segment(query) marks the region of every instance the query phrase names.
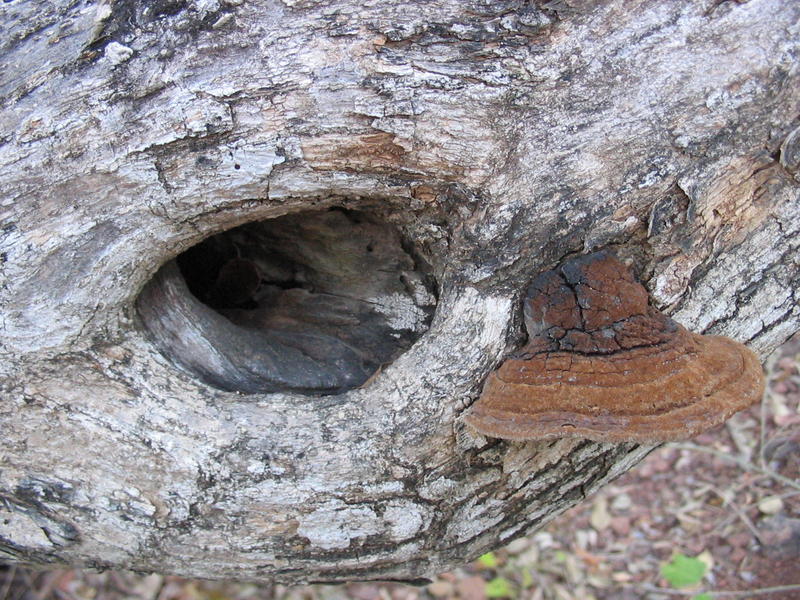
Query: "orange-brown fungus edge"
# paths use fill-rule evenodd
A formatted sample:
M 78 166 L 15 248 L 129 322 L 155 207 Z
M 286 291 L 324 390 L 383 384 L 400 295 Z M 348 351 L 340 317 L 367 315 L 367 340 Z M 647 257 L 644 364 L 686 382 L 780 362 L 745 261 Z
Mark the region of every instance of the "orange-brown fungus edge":
M 528 343 L 489 375 L 479 400 L 466 412 L 465 421 L 485 436 L 514 440 L 525 440 L 575 437 L 606 442 L 660 442 L 686 439 L 721 423 L 735 413 L 760 400 L 765 385 L 762 367 L 754 354 L 743 345 L 728 338 L 691 333 L 649 305 L 647 292 L 624 265 L 605 251 L 571 260 L 558 269 L 540 274 L 528 288 L 524 304 L 525 325 L 529 336 Z

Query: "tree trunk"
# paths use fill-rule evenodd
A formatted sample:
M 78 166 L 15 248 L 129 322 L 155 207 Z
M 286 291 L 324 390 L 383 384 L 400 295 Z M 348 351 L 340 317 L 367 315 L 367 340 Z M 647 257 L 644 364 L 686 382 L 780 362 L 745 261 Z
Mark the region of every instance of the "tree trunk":
M 693 331 L 724 334 L 746 343 L 763 358 L 798 328 L 800 109 L 800 3 L 786 1 L 452 0 L 430 1 L 183 0 L 21 1 L 2 3 L 0 61 L 1 337 L 0 558 L 155 571 L 193 576 L 290 582 L 426 578 L 537 528 L 638 462 L 652 447 L 567 440 L 515 443 L 482 438 L 459 421 L 487 375 L 522 339 L 519 297 L 532 277 L 572 254 L 608 248 L 630 263 L 658 306 Z M 258 330 L 247 311 L 267 299 L 281 310 L 260 316 Z M 236 297 L 218 295 L 226 276 L 241 283 Z M 267 367 L 253 349 L 260 343 L 276 356 Z M 214 276 L 203 281 L 203 265 L 215 261 Z

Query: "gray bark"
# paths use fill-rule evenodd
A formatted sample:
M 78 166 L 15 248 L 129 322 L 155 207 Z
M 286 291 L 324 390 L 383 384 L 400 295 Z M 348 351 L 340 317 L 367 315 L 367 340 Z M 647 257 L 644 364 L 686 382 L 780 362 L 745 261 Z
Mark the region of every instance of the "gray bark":
M 191 0 L 97 3 L 73 0 L 15 1 L 0 6 L 0 165 L 0 378 L 0 556 L 9 560 L 151 570 L 194 576 L 296 582 L 427 578 L 538 527 L 636 463 L 651 448 L 575 441 L 509 443 L 483 439 L 460 425 L 459 414 L 476 398 L 486 374 L 521 340 L 518 298 L 534 275 L 572 254 L 607 247 L 631 263 L 659 307 L 690 329 L 732 336 L 764 356 L 798 328 L 800 99 L 800 3 L 775 0 L 740 2 L 449 0 L 426 3 L 392 0 Z M 361 386 L 339 394 L 243 393 L 212 386 L 154 341 L 136 299 L 162 266 L 207 237 L 245 223 L 331 206 L 361 212 L 400 231 L 408 251 L 428 265 L 438 301 L 429 329 Z

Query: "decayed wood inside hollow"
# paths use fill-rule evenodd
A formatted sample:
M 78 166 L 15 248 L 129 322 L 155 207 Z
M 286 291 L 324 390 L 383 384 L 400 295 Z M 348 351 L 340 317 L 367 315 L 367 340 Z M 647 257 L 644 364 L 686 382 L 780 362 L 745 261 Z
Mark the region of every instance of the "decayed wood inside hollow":
M 248 393 L 284 391 L 318 394 L 338 393 L 362 385 L 381 365 L 391 362 L 426 330 L 436 304 L 435 289 L 427 273 L 404 248 L 399 232 L 393 227 L 361 213 L 338 210 L 304 213 L 248 224 L 207 239 L 162 268 L 144 290 L 137 303 L 143 323 L 162 353 L 210 385 L 226 390 Z

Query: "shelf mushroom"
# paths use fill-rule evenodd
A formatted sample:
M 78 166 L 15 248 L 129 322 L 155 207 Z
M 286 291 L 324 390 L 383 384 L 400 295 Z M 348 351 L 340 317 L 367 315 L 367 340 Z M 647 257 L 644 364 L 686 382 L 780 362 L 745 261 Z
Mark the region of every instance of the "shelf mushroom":
M 726 337 L 694 334 L 649 305 L 647 290 L 635 280 L 629 269 L 609 253 L 600 252 L 570 260 L 558 269 L 542 273 L 529 286 L 524 303 L 524 319 L 529 338 L 527 344 L 489 375 L 479 399 L 465 414 L 466 423 L 488 437 L 517 440 L 577 437 L 606 442 L 660 442 L 686 439 L 719 424 L 761 398 L 765 384 L 760 361 L 745 346 Z

